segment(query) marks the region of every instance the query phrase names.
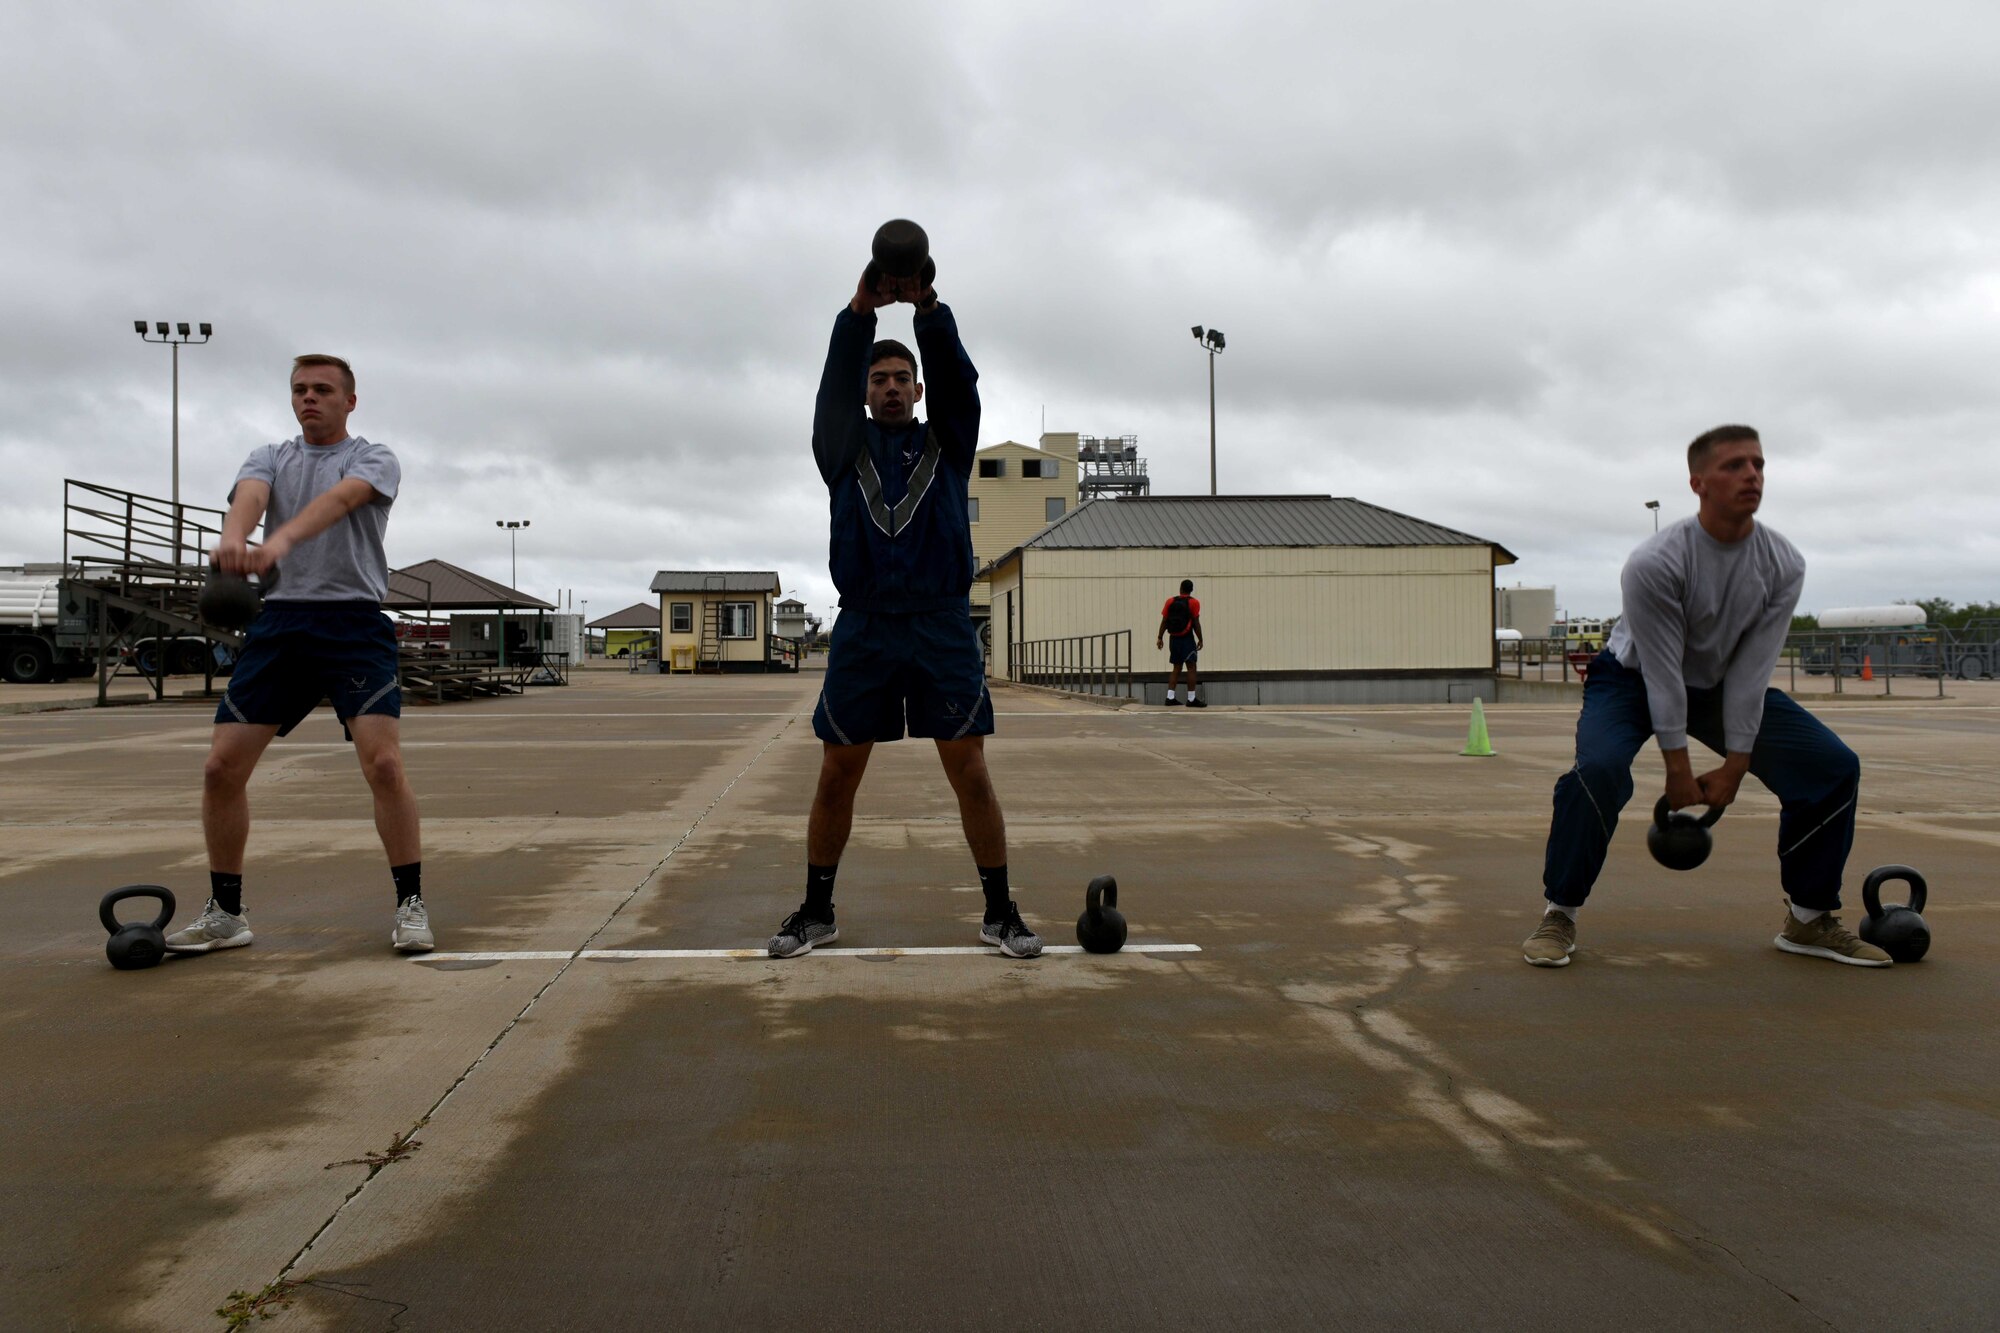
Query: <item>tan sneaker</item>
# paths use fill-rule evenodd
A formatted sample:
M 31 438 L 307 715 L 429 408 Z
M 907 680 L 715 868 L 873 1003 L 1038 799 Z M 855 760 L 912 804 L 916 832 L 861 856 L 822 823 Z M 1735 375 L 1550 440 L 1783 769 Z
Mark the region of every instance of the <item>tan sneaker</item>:
M 1825 912 L 1810 922 L 1802 923 L 1791 913 L 1788 902 L 1783 929 L 1774 941 L 1777 948 L 1786 952 L 1829 959 L 1836 962 L 1865 967 L 1890 967 L 1894 962 L 1886 952 L 1860 939 L 1842 925 L 1835 913 Z
M 1575 950 L 1576 926 L 1573 918 L 1561 912 L 1550 911 L 1545 913 L 1539 926 L 1523 943 L 1523 957 L 1526 962 L 1539 967 L 1560 967 L 1568 965 Z

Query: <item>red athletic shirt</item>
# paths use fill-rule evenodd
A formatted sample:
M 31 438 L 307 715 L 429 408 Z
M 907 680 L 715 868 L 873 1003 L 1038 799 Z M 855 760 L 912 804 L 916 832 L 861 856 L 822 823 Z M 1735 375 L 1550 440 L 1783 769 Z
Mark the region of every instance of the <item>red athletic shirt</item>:
M 1185 637 L 1192 634 L 1195 621 L 1200 617 L 1200 603 L 1198 599 L 1190 594 L 1187 598 L 1190 612 L 1189 628 L 1180 634 L 1170 635 L 1170 637 Z M 1166 621 L 1173 602 L 1176 598 L 1170 598 L 1163 604 L 1162 613 L 1162 620 Z

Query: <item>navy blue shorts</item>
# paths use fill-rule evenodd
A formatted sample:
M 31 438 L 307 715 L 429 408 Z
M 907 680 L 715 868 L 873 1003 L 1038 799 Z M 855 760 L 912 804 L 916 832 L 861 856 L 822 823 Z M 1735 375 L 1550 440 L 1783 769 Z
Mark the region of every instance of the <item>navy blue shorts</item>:
M 993 711 L 985 683 L 984 656 L 974 625 L 966 609 L 905 614 L 886 614 L 843 610 L 834 623 L 826 680 L 814 715 L 814 733 L 825 742 L 842 745 L 894 741 L 909 737 L 951 740 L 993 733 Z
M 1168 644 L 1170 664 L 1175 666 L 1195 664 L 1199 649 L 1192 633 L 1169 637 Z
M 341 721 L 364 715 L 401 716 L 397 650 L 391 620 L 376 606 L 365 603 L 290 603 L 268 602 L 250 628 L 214 721 L 278 726 L 280 735 L 288 734 L 325 699 L 330 699 Z

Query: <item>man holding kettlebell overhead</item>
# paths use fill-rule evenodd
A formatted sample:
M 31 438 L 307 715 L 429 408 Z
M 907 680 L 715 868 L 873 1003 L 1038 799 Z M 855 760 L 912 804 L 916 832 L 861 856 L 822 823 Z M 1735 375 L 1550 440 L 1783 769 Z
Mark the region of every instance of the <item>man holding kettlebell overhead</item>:
M 914 737 L 932 738 L 955 797 L 986 900 L 979 938 L 1013 959 L 1038 957 L 1043 943 L 1025 924 L 1009 893 L 1004 819 L 984 761 L 984 737 L 995 729 L 981 648 L 967 604 L 974 566 L 967 502 L 981 413 L 975 370 L 959 339 L 954 318 L 922 272 L 909 278 L 882 274 L 872 265 L 835 321 L 816 404 L 812 448 L 830 496 L 830 569 L 842 607 L 833 627 L 826 680 L 813 717 L 824 755 L 808 824 L 806 897 L 767 943 L 771 958 L 791 958 L 838 939 L 833 900 L 835 874 L 850 833 L 854 800 L 874 744 Z M 879 307 L 905 301 L 915 304 L 915 338 L 929 368 L 929 422 L 917 421 L 914 410 L 926 395 L 917 356 L 899 341 L 874 339 Z
M 393 630 L 381 607 L 389 588 L 383 537 L 400 481 L 400 465 L 388 447 L 348 433 L 347 422 L 357 403 L 353 370 L 342 358 L 315 353 L 294 359 L 290 392 L 301 435 L 254 450 L 238 473 L 213 561 L 229 574 L 283 574 L 251 626 L 218 711 L 203 777 L 202 818 L 209 859 L 211 895 L 198 919 L 166 939 L 170 952 L 195 953 L 246 946 L 253 941 L 243 903 L 243 868 L 250 823 L 246 784 L 272 739 L 289 733 L 325 699 L 331 699 L 373 794 L 375 824 L 388 858 L 396 896 L 391 945 L 402 953 L 429 952 L 435 944 L 421 890 L 420 816 L 400 758 L 398 658 Z M 268 535 L 260 546 L 247 543 L 261 519 Z
M 1699 435 L 1686 450 L 1691 488 L 1699 498 L 1698 515 L 1666 527 L 1635 549 L 1622 572 L 1623 616 L 1587 671 L 1573 766 L 1557 783 L 1544 872 L 1545 916 L 1523 946 L 1524 960 L 1539 967 L 1566 967 L 1576 947 L 1576 917 L 1603 866 L 1619 813 L 1633 794 L 1632 761 L 1649 736 L 1656 736 L 1666 768 L 1665 797 L 1668 808 L 1730 805 L 1746 772 L 1755 776 L 1781 800 L 1778 853 L 1787 909 L 1775 944 L 1780 950 L 1865 967 L 1889 967 L 1890 956 L 1847 931 L 1837 916 L 1841 877 L 1853 837 L 1860 761 L 1828 728 L 1769 682 L 1785 642 L 1804 578 L 1805 561 L 1787 540 L 1754 520 L 1763 494 L 1765 458 L 1755 429 L 1727 424 Z M 1722 765 L 1696 775 L 1687 746 L 1690 734 L 1724 756 Z

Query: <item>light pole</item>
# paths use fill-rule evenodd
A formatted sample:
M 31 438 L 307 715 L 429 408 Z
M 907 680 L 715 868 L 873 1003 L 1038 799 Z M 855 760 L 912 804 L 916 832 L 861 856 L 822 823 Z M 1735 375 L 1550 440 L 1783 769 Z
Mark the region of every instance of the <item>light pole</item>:
M 1216 428 L 1215 399 L 1215 357 L 1225 349 L 1226 341 L 1223 331 L 1198 325 L 1192 327 L 1192 334 L 1209 354 L 1209 391 L 1211 496 L 1217 495 Z
M 173 562 L 177 571 L 180 564 L 182 523 L 181 518 L 178 415 L 178 352 L 181 345 L 192 343 L 199 346 L 212 338 L 212 325 L 206 322 L 198 323 L 198 333 L 191 332 L 190 323 L 177 322 L 170 334 L 168 322 L 156 321 L 150 334 L 145 320 L 134 320 L 135 331 L 147 343 L 164 343 L 172 347 L 172 468 L 171 499 L 174 516 L 174 539 Z
M 1652 511 L 1654 522 L 1654 528 L 1656 534 L 1659 529 L 1659 519 L 1660 501 L 1656 500 L 1651 500 L 1644 502 L 1645 509 Z
M 511 521 L 505 520 L 496 520 L 496 527 L 507 529 L 510 537 L 510 584 L 518 588 L 518 566 L 516 544 L 518 530 L 528 528 L 532 523 L 528 520 Z

